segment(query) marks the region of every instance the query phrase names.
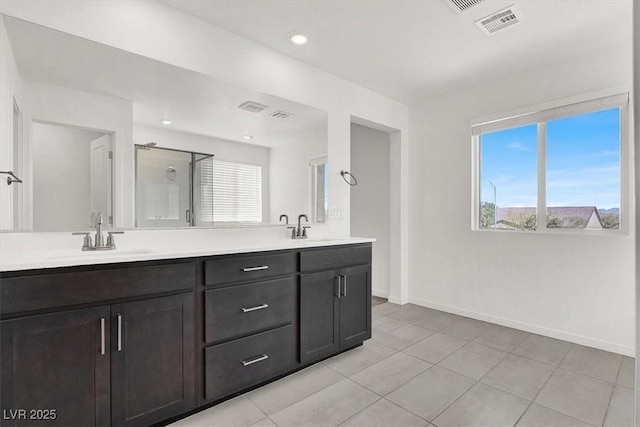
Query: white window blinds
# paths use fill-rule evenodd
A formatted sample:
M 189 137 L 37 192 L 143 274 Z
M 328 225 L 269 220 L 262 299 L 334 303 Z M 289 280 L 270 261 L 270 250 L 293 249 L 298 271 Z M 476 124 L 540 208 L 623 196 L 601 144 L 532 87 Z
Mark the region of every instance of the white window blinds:
M 203 160 L 201 166 L 200 209 L 202 222 L 243 222 L 258 223 L 262 222 L 262 170 L 261 166 L 225 161 L 211 158 Z
M 326 220 L 326 205 L 327 175 L 327 157 L 322 157 L 324 158 L 312 159 L 310 162 L 312 182 L 312 213 L 315 223 L 324 223 Z
M 482 134 L 526 125 L 536 123 L 540 123 L 561 118 L 573 116 L 595 111 L 604 110 L 617 107 L 623 108 L 628 106 L 629 98 L 629 93 L 619 94 L 549 109 L 541 111 L 525 113 L 510 117 L 495 120 L 472 124 L 472 135 L 477 136 Z

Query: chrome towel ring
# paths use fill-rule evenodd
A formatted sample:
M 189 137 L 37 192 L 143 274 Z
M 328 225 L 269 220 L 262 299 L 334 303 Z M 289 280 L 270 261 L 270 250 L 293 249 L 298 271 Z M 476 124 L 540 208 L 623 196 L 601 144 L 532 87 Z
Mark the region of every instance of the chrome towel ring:
M 343 179 L 348 185 L 353 186 L 357 186 L 358 182 L 355 176 L 348 171 L 344 170 L 341 170 L 340 173 Z

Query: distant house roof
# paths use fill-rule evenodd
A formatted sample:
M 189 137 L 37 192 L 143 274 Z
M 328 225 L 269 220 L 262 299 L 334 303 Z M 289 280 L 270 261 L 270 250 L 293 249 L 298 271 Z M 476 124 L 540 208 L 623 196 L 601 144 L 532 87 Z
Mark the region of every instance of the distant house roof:
M 548 207 L 547 210 L 550 215 L 557 218 L 561 222 L 561 227 L 576 228 L 599 229 L 603 228 L 601 219 L 596 206 L 577 206 L 575 207 Z M 517 220 L 536 214 L 536 207 L 496 207 L 496 224 L 502 224 L 508 228 L 516 228 Z

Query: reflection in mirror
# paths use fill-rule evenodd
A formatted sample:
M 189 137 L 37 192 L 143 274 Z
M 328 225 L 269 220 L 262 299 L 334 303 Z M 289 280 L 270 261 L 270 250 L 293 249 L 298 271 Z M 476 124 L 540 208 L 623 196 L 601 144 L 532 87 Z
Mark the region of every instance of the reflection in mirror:
M 105 217 L 112 216 L 114 227 L 171 227 L 277 223 L 281 213 L 292 218 L 304 213 L 315 223 L 324 220 L 326 208 L 326 160 L 323 171 L 314 171 L 313 161 L 327 156 L 327 112 L 295 102 L 229 84 L 201 74 L 0 14 L 0 35 L 3 39 L 2 62 L 13 71 L 0 75 L 3 87 L 14 96 L 24 132 L 14 170 L 21 170 L 24 186 L 16 186 L 15 211 L 13 227 L 28 230 L 48 229 L 78 231 L 89 226 L 92 212 L 102 209 Z M 36 189 L 35 178 L 59 190 L 72 188 L 65 178 L 75 183 L 92 181 L 69 176 L 92 162 L 88 149 L 71 154 L 53 153 L 44 166 L 38 161 L 34 138 L 38 123 L 52 123 L 70 129 L 100 130 L 111 138 L 113 156 L 111 188 L 97 188 L 101 195 L 87 195 L 84 202 L 94 207 L 75 209 L 80 218 L 71 223 L 70 212 L 58 207 L 44 216 L 34 210 L 47 205 L 46 192 Z M 182 152 L 215 154 L 214 158 L 200 161 L 163 163 L 152 155 L 160 152 L 159 147 Z M 252 199 L 238 207 L 233 191 L 239 194 L 252 193 Z M 136 181 L 136 161 L 149 164 Z M 111 197 L 104 208 L 96 206 L 103 193 Z M 157 142 L 156 148 L 141 151 L 134 146 Z M 235 174 L 244 178 L 234 181 L 227 180 Z M 167 174 L 170 165 L 175 171 Z M 2 144 L 14 143 L 3 139 Z
M 262 186 L 262 165 L 220 160 L 216 159 L 213 154 L 205 154 L 154 147 L 149 144 L 136 146 L 136 225 L 140 227 L 169 227 L 261 224 L 263 220 Z
M 111 216 L 111 134 L 86 129 L 34 122 L 31 129 L 33 173 L 33 226 L 36 231 L 82 230 L 94 226 L 96 215 L 102 213 L 107 223 Z
M 191 171 L 192 153 L 179 151 L 153 148 L 146 146 L 136 146 L 136 227 L 182 227 L 191 225 L 190 213 L 191 197 Z
M 328 208 L 327 189 L 328 185 L 327 164 L 327 157 L 320 157 L 322 158 L 312 159 L 309 164 L 311 168 L 311 183 L 312 187 L 311 191 L 312 203 L 312 214 L 313 220 L 317 223 L 322 223 L 326 222 L 326 213 Z

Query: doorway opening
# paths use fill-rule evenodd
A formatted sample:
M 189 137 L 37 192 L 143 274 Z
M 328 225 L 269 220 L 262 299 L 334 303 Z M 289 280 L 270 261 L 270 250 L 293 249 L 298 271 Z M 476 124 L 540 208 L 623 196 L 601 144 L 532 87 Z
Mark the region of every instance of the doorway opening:
M 391 293 L 390 285 L 391 233 L 391 151 L 390 134 L 381 130 L 355 123 L 351 123 L 351 172 L 357 179 L 358 184 L 351 187 L 350 198 L 350 228 L 352 236 L 374 237 L 376 241 L 373 246 L 372 261 L 372 294 L 377 297 L 388 299 Z
M 31 131 L 31 147 L 33 191 L 33 231 L 56 231 L 81 230 L 94 227 L 96 218 L 99 213 L 103 214 L 106 223 L 113 226 L 113 199 L 112 188 L 113 169 L 112 165 L 113 151 L 112 133 L 67 125 L 33 121 Z

